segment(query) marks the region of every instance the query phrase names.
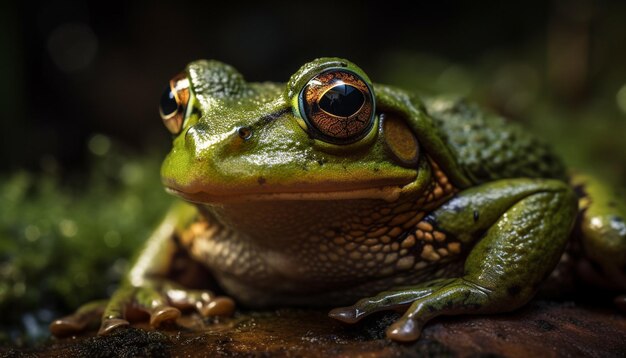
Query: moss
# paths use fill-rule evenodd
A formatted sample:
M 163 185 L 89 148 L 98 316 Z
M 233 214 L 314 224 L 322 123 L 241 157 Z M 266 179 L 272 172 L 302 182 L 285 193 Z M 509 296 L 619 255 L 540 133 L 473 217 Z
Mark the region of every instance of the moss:
M 160 154 L 143 156 L 123 154 L 114 147 L 103 151 L 95 151 L 90 171 L 81 175 L 61 174 L 54 170 L 40 173 L 20 172 L 0 178 L 0 311 L 4 313 L 0 325 L 0 341 L 12 340 L 17 342 L 49 335 L 46 326 L 55 317 L 69 312 L 81 304 L 94 299 L 107 297 L 115 287 L 136 247 L 143 242 L 165 211 L 172 199 L 163 191 L 159 177 Z
M 71 348 L 71 351 L 78 357 L 97 357 L 101 358 L 110 357 L 169 357 L 169 347 L 171 343 L 170 339 L 164 334 L 156 331 L 147 331 L 135 328 L 120 330 L 110 335 L 102 337 L 93 337 L 85 339 Z

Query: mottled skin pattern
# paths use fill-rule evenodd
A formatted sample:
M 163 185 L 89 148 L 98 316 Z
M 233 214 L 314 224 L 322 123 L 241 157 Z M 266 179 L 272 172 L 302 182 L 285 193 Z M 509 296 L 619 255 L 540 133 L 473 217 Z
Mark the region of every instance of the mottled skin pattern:
M 431 183 L 423 194 L 417 199 L 408 198 L 390 203 L 372 200 L 308 201 L 269 202 L 252 206 L 248 203 L 227 205 L 219 208 L 205 207 L 200 221 L 190 226 L 195 235 L 183 234 L 183 245 L 196 260 L 207 263 L 227 291 L 236 296 L 237 300 L 251 306 L 286 304 L 295 305 L 325 305 L 351 302 L 366 295 L 374 294 L 395 284 L 409 284 L 423 281 L 425 277 L 441 277 L 451 270 L 444 270 L 445 264 L 459 258 L 462 253 L 461 243 L 434 229 L 432 225 L 423 219 L 426 213 L 446 201 L 455 190 L 434 164 L 425 164 L 424 173 L 434 169 Z M 246 225 L 239 224 L 236 232 L 228 229 L 220 217 L 246 216 Z M 273 237 L 263 243 L 257 237 Z M 353 288 L 363 283 L 364 287 L 357 290 Z
M 452 150 L 459 164 L 473 183 L 482 183 L 499 179 L 523 177 L 534 178 L 553 178 L 566 181 L 566 171 L 561 161 L 554 155 L 546 144 L 530 134 L 517 125 L 503 121 L 500 117 L 480 110 L 477 106 L 469 104 L 461 100 L 435 98 L 424 101 L 428 111 L 445 140 Z
M 120 288 L 100 311 L 88 304 L 73 315 L 52 323 L 53 334 L 66 334 L 80 330 L 97 314 L 102 314 L 101 334 L 127 324 L 133 310 L 148 312 L 152 325 L 176 319 L 183 308 L 194 308 L 204 316 L 226 314 L 234 310 L 234 300 L 205 291 L 188 289 L 166 279 L 176 250 L 184 249 L 194 261 L 201 263 L 229 296 L 239 303 L 253 307 L 290 305 L 309 306 L 354 305 L 332 309 L 329 316 L 351 324 L 376 311 L 395 309 L 406 313 L 386 330 L 392 340 L 409 341 L 417 339 L 425 322 L 439 315 L 489 313 L 512 310 L 529 301 L 560 259 L 577 216 L 586 256 L 607 275 L 606 281 L 623 290 L 626 286 L 622 271 L 626 262 L 625 204 L 610 199 L 610 210 L 603 204 L 609 196 L 590 179 L 576 185 L 587 190 L 582 212 L 578 210 L 578 198 L 568 183 L 563 165 L 542 142 L 517 127 L 460 100 L 437 98 L 422 100 L 407 92 L 386 85 L 373 85 L 362 70 L 346 60 L 325 57 L 304 65 L 285 85 L 270 83 L 247 83 L 234 68 L 215 61 L 196 61 L 185 70 L 191 96 L 179 109 L 185 114 L 182 127 L 166 123 L 174 135 L 173 147 L 162 167 L 163 183 L 169 191 L 197 205 L 177 204 L 147 244 Z M 317 74 L 347 69 L 372 87 L 376 112 L 357 140 L 346 143 L 321 137 L 301 113 L 302 90 Z

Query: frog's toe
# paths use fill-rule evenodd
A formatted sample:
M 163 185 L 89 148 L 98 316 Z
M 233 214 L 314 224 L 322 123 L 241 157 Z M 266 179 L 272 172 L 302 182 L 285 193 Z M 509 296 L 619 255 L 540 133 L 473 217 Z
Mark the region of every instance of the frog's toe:
M 126 319 L 127 315 L 127 309 L 132 302 L 135 292 L 135 288 L 127 287 L 121 287 L 113 294 L 106 306 L 102 315 L 102 321 L 97 335 L 106 335 L 121 327 L 129 326 L 129 321 Z
M 163 322 L 172 322 L 176 321 L 176 319 L 180 317 L 181 311 L 175 307 L 162 305 L 163 306 L 158 306 L 150 310 L 151 315 L 150 318 L 150 325 L 156 327 L 160 326 Z
M 235 304 L 234 300 L 229 297 L 223 296 L 216 297 L 201 308 L 201 314 L 206 317 L 211 316 L 229 316 L 233 314 L 235 309 Z
M 420 335 L 422 330 L 422 326 L 421 322 L 410 319 L 403 317 L 388 327 L 386 331 L 386 336 L 390 339 L 395 341 L 406 342 L 410 342 L 414 341 L 418 339 Z
M 397 289 L 383 292 L 375 296 L 359 300 L 358 302 L 351 306 L 336 308 L 330 311 L 328 315 L 330 317 L 346 323 L 355 323 L 373 313 L 386 310 L 395 310 L 402 311 L 408 307 L 411 303 L 433 292 L 445 280 L 436 280 L 422 286 Z
M 49 329 L 52 335 L 56 337 L 64 337 L 82 331 L 86 327 L 87 323 L 81 320 L 74 315 L 70 315 L 55 320 L 49 325 Z
M 347 323 L 354 323 L 375 312 L 387 310 L 405 311 L 404 315 L 386 329 L 386 336 L 391 340 L 403 342 L 409 342 L 418 339 L 425 323 L 438 315 L 479 312 L 490 303 L 489 291 L 462 278 L 448 278 L 435 280 L 417 286 L 400 288 L 396 290 L 383 292 L 375 296 L 360 300 L 352 306 L 339 308 L 330 311 L 329 316 Z
M 127 320 L 119 318 L 107 318 L 102 321 L 100 328 L 98 331 L 98 335 L 106 335 L 116 330 L 121 327 L 126 327 L 130 324 Z
M 130 321 L 149 315 L 150 326 L 157 327 L 166 322 L 173 322 L 180 316 L 181 312 L 177 308 L 170 306 L 165 296 L 151 284 L 148 283 L 141 287 L 123 287 L 117 290 L 111 298 L 104 311 L 101 326 L 98 334 L 103 335 L 107 334 L 121 327 L 128 326 Z
M 52 334 L 57 337 L 63 337 L 78 333 L 85 330 L 90 324 L 97 324 L 103 312 L 106 305 L 106 300 L 96 301 L 85 304 L 78 309 L 73 314 L 57 319 L 50 324 L 49 329 Z
M 343 322 L 352 324 L 357 322 L 361 319 L 364 314 L 357 308 L 353 305 L 354 306 L 342 307 L 336 308 L 331 310 L 327 315 L 332 318 Z
M 233 314 L 235 309 L 235 303 L 231 298 L 223 296 L 215 296 L 210 291 L 200 290 L 179 289 L 170 289 L 168 292 L 169 299 L 173 306 L 182 309 L 186 309 L 193 308 L 204 317 L 215 316 L 229 316 Z
M 401 318 L 388 327 L 386 331 L 386 335 L 389 339 L 397 341 L 406 342 L 413 341 L 419 338 L 422 329 L 425 323 L 437 316 L 442 315 L 466 313 L 476 313 L 487 312 L 491 310 L 489 306 L 494 303 L 491 297 L 491 291 L 462 278 L 457 278 L 433 287 L 432 292 L 419 298 L 412 303 Z
M 179 309 L 170 305 L 168 301 L 167 296 L 163 294 L 161 290 L 154 287 L 159 285 L 149 285 L 147 284 L 142 287 L 138 288 L 135 295 L 134 308 L 147 313 L 150 315 L 150 326 L 157 327 L 166 322 L 174 322 L 181 314 Z

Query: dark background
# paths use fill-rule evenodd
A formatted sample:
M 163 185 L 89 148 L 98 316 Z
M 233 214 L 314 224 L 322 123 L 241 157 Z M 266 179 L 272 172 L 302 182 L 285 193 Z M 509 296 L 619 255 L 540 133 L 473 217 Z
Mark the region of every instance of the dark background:
M 442 1 L 418 2 L 411 6 L 399 1 L 366 2 L 346 1 L 284 2 L 256 2 L 120 1 L 97 1 L 81 2 L 54 0 L 44 1 L 1 2 L 0 17 L 4 29 L 0 34 L 1 165 L 0 173 L 22 168 L 37 170 L 51 165 L 64 171 L 80 170 L 87 164 L 86 143 L 94 133 L 102 133 L 132 150 L 156 146 L 166 153 L 169 137 L 160 122 L 157 110 L 158 99 L 169 78 L 195 58 L 214 58 L 233 65 L 250 81 L 284 81 L 302 64 L 321 55 L 346 57 L 361 66 L 377 82 L 407 82 L 398 84 L 423 90 L 461 92 L 496 110 L 515 118 L 541 117 L 528 108 L 540 102 L 567 111 L 543 116 L 541 120 L 560 121 L 600 98 L 604 117 L 611 116 L 625 122 L 626 98 L 620 111 L 617 94 L 626 81 L 626 3 L 622 1 L 565 0 L 557 1 Z M 529 92 L 534 101 L 517 107 L 508 103 Z M 600 149 L 624 152 L 623 145 Z M 514 69 L 506 73 L 507 64 Z

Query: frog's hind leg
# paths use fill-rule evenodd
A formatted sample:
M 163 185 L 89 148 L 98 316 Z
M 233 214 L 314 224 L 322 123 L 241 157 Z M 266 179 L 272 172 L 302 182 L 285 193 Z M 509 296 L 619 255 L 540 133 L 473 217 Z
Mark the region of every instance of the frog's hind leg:
M 533 297 L 541 283 L 555 266 L 565 246 L 576 215 L 576 198 L 571 189 L 563 182 L 552 180 L 512 179 L 485 184 L 462 192 L 425 218 L 434 226 L 470 246 L 479 239 L 467 256 L 462 277 L 429 282 L 401 291 L 391 291 L 372 298 L 359 301 L 354 306 L 339 308 L 331 311 L 331 316 L 340 320 L 351 323 L 372 312 L 409 306 L 404 315 L 387 329 L 387 337 L 400 341 L 411 341 L 418 338 L 425 323 L 436 316 L 445 315 L 494 313 L 512 310 L 524 304 Z
M 573 182 L 574 187 L 580 198 L 580 210 L 577 231 L 583 256 L 578 265 L 579 272 L 583 279 L 589 283 L 606 288 L 626 293 L 626 197 L 618 195 L 616 191 L 595 178 L 588 176 L 579 175 L 574 177 Z M 615 300 L 618 306 L 626 310 L 626 295 L 622 295 Z

